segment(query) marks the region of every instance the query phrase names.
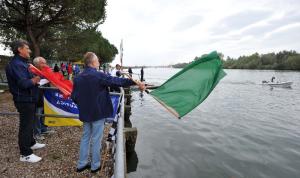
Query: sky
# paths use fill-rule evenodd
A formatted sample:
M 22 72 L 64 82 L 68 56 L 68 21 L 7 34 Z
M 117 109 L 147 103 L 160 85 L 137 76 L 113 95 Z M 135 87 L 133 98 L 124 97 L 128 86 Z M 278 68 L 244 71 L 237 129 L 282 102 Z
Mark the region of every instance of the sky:
M 109 0 L 107 8 L 107 17 L 105 22 L 99 28 L 105 38 L 119 48 L 121 39 L 123 39 L 123 61 L 124 65 L 166 65 L 191 61 L 197 56 L 208 53 L 215 50 L 222 52 L 225 56 L 236 57 L 243 55 L 249 55 L 256 52 L 260 53 L 277 52 L 284 50 L 295 50 L 300 52 L 300 0 L 196 0 L 129 0 L 125 1 L 121 0 Z M 114 63 L 119 63 L 119 56 L 116 56 Z
M 106 10 L 107 16 L 105 22 L 98 28 L 107 39 L 119 49 L 121 39 L 123 39 L 123 65 L 127 66 L 140 65 L 167 65 L 191 61 L 197 56 L 208 53 L 215 50 L 222 52 L 225 56 L 236 57 L 243 55 L 249 55 L 256 52 L 260 53 L 277 52 L 284 50 L 295 50 L 300 52 L 300 0 L 193 0 L 108 0 Z M 112 64 L 120 63 L 119 54 Z

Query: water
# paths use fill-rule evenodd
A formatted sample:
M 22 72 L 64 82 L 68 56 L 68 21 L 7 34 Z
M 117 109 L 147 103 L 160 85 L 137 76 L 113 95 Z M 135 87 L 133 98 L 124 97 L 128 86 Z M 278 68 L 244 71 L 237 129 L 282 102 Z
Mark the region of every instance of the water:
M 175 118 L 150 96 L 145 93 L 141 99 L 139 92 L 133 92 L 132 114 L 131 119 L 133 126 L 138 128 L 138 135 L 135 149 L 137 157 L 130 155 L 130 162 L 128 166 L 131 171 L 128 175 L 129 178 L 143 178 L 152 177 L 157 178 L 161 177 L 166 178 L 196 178 L 200 177 L 207 178 L 261 178 L 291 178 L 300 177 L 300 72 L 291 72 L 248 70 L 225 70 L 227 75 L 217 86 L 207 99 L 199 106 L 181 120 Z M 145 71 L 146 82 L 160 84 L 178 71 L 177 69 L 147 69 Z M 269 80 L 273 76 L 283 81 L 294 81 L 291 89 L 275 88 L 260 85 L 261 80 Z

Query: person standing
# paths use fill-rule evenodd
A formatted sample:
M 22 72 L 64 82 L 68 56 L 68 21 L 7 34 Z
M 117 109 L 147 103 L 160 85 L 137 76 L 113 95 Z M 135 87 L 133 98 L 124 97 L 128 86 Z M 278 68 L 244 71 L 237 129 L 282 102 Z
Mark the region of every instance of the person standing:
M 122 75 L 121 67 L 122 68 L 119 64 L 116 64 L 115 68 L 112 70 L 111 75 L 115 77 L 121 77 Z
M 81 172 L 86 169 L 91 168 L 91 172 L 94 173 L 100 170 L 101 156 L 101 143 L 104 126 L 104 122 L 106 118 L 112 117 L 113 112 L 113 108 L 108 89 L 108 87 L 117 87 L 135 85 L 135 83 L 131 80 L 123 78 L 113 77 L 109 75 L 102 72 L 97 71 L 100 65 L 98 57 L 92 52 L 87 52 L 84 56 L 85 70 L 77 76 L 74 80 L 73 90 L 71 96 L 72 100 L 77 104 L 79 111 L 79 118 L 83 123 L 83 134 L 81 138 L 80 146 L 79 159 L 77 165 L 77 172 Z M 138 83 L 141 90 L 145 90 L 145 85 L 142 83 Z M 89 154 L 91 148 L 91 164 L 88 162 Z
M 45 134 L 49 134 L 54 132 L 54 130 L 51 130 L 47 128 L 49 127 L 45 125 L 45 118 L 40 116 L 36 116 L 35 122 L 34 125 L 34 138 L 36 138 L 36 140 L 42 140 L 46 139 L 42 136 Z M 44 104 L 44 100 L 43 102 L 44 94 L 44 90 L 40 88 L 38 88 L 38 96 L 36 106 L 36 113 L 40 115 L 43 114 L 44 114 L 44 108 L 43 110 Z M 44 68 L 48 67 L 46 59 L 42 57 L 35 57 L 33 61 L 34 66 L 38 68 L 39 70 L 43 70 Z M 54 73 L 59 73 L 59 68 L 56 63 L 55 65 L 58 69 L 55 70 L 55 66 L 54 68 Z M 50 87 L 50 84 L 48 83 L 43 86 Z M 56 70 L 58 72 L 55 72 Z
M 66 65 L 63 63 L 61 63 L 61 71 L 63 76 L 65 76 L 66 69 Z
M 80 72 L 80 68 L 78 64 L 75 65 L 74 75 L 77 76 Z
M 45 126 L 43 122 L 43 118 L 40 116 L 36 116 L 34 123 L 33 131 L 34 135 L 34 138 L 37 140 L 44 140 L 45 138 L 41 135 L 42 131 L 43 130 L 44 130 L 46 126 Z M 36 113 L 39 114 L 43 114 L 43 91 L 42 89 L 38 89 L 38 94 L 36 106 Z M 46 64 L 46 60 L 42 57 L 35 57 L 33 61 L 33 65 L 39 69 L 40 71 Z M 56 65 L 57 67 L 57 64 Z M 55 70 L 55 67 L 54 68 Z
M 141 71 L 141 80 L 139 81 L 143 82 L 144 80 L 144 71 L 142 66 Z
M 28 60 L 30 57 L 31 50 L 30 50 L 28 41 L 22 40 L 16 40 L 12 45 L 12 49 L 14 56 L 5 68 L 9 87 L 9 90 L 13 96 L 14 105 L 19 113 L 19 126 L 18 143 L 20 151 L 20 161 L 33 163 L 41 160 L 42 158 L 33 154 L 32 150 L 41 148 L 45 147 L 45 144 L 41 144 L 36 142 L 33 137 L 33 126 L 35 115 L 36 106 L 38 89 L 38 83 L 40 80 L 40 76 L 33 76 L 29 71 L 29 67 Z
M 73 72 L 72 67 L 72 63 L 68 63 L 67 71 L 68 75 L 68 79 L 71 80 L 72 78 L 72 74 Z
M 60 70 L 57 64 L 58 63 L 56 63 L 53 70 L 55 72 L 59 72 Z
M 131 67 L 129 67 L 128 70 L 129 76 L 130 74 L 131 78 L 133 73 Z

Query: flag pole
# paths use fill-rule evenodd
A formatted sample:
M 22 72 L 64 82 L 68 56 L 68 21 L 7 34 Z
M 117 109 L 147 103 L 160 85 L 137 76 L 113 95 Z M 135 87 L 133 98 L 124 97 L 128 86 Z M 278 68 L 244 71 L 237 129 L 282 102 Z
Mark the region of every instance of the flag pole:
M 170 108 L 171 107 L 168 107 L 161 101 L 155 97 L 151 95 L 156 101 L 157 101 L 165 108 L 172 114 L 176 117 L 180 119 L 180 117 L 178 113 Z M 131 80 L 137 84 L 138 86 L 139 84 L 139 82 L 133 79 L 129 74 L 125 73 L 122 73 L 125 75 Z M 148 94 L 150 94 L 149 90 L 146 89 L 145 92 Z
M 123 39 L 121 39 L 120 48 L 120 62 L 122 68 L 123 66 Z
M 162 102 L 162 101 L 155 97 L 151 95 L 156 101 L 157 101 L 166 109 L 172 114 L 179 119 L 180 119 L 180 117 L 178 113 L 171 108 L 167 106 L 166 105 L 166 104 Z
M 154 98 L 151 94 L 151 96 L 156 100 L 165 108 L 172 114 L 176 117 L 179 118 L 180 118 L 178 113 L 165 105 L 164 103 L 155 97 Z M 123 67 L 123 39 L 121 39 L 120 48 L 120 55 L 121 71 Z M 129 74 L 125 73 L 122 73 L 125 75 L 131 80 L 138 85 L 139 85 L 139 82 L 133 79 Z M 149 90 L 146 89 L 145 92 L 148 94 L 150 94 Z
M 126 73 L 122 73 L 122 74 L 127 76 L 127 77 L 138 85 L 141 84 L 139 82 L 133 79 L 130 75 Z M 150 93 L 149 90 L 146 89 L 145 91 L 148 95 Z

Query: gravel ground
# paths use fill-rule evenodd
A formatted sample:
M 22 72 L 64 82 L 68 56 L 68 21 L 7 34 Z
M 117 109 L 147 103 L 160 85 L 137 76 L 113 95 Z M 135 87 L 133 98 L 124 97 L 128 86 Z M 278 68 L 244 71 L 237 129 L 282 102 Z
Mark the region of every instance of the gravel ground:
M 0 177 L 73 177 L 108 177 L 104 175 L 112 176 L 112 164 L 111 151 L 103 149 L 102 154 L 102 160 L 107 161 L 101 165 L 103 165 L 101 171 L 96 174 L 93 174 L 86 170 L 81 173 L 76 173 L 76 163 L 78 159 L 79 146 L 82 129 L 81 127 L 54 127 L 55 133 L 46 136 L 46 139 L 42 142 L 46 144 L 46 147 L 39 150 L 34 150 L 34 154 L 43 157 L 42 161 L 35 163 L 25 163 L 19 161 L 19 151 L 17 139 L 19 121 L 18 116 L 0 116 Z M 0 93 L 0 112 L 16 112 L 16 110 L 13 103 L 11 94 L 7 91 L 4 93 Z M 104 138 L 101 144 L 106 144 L 105 140 L 110 127 L 108 124 L 105 129 Z

